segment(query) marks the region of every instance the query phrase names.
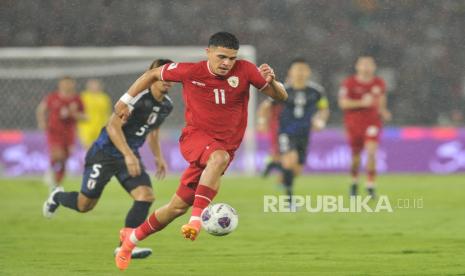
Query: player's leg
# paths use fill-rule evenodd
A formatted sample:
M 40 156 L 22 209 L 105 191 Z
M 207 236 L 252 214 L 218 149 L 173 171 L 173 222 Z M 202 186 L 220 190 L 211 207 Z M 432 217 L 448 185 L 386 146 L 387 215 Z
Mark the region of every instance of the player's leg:
M 298 165 L 298 154 L 297 150 L 291 150 L 287 152 L 282 154 L 281 157 L 283 181 L 283 185 L 286 191 L 287 196 L 289 197 L 289 201 L 292 202 L 293 191 L 293 187 L 296 169 Z
M 126 191 L 130 194 L 134 201 L 126 216 L 124 228 L 120 229 L 120 244 L 125 238 L 125 236 L 129 235 L 134 229 L 142 224 L 147 217 L 150 207 L 155 199 L 150 178 L 142 165 L 142 171 L 140 175 L 135 177 L 130 176 L 124 163 L 121 162 L 121 169 L 116 175 L 117 178 Z M 136 247 L 132 252 L 132 258 L 144 258 L 149 256 L 153 251 L 149 248 L 142 248 Z M 120 250 L 120 246 L 115 249 L 115 254 Z
M 65 192 L 61 186 L 52 191 L 43 206 L 43 215 L 48 218 L 52 217 L 60 205 L 62 205 L 67 208 L 83 213 L 90 211 L 95 207 L 102 193 L 105 186 L 109 181 L 117 168 L 114 161 L 107 161 L 108 157 L 103 157 L 101 153 L 93 154 L 90 150 L 86 157 L 86 164 L 84 169 L 80 192 L 75 191 L 69 192 Z
M 193 203 L 195 195 L 196 188 L 201 176 L 203 169 L 192 163 L 184 172 L 181 178 L 181 182 L 176 193 L 171 199 L 169 203 L 153 212 L 144 222 L 128 235 L 123 238 L 121 249 L 117 254 L 115 258 L 116 266 L 121 270 L 125 270 L 129 265 L 132 255 L 133 250 L 139 242 L 151 235 L 163 229 L 176 218 L 184 214 Z
M 279 136 L 279 148 L 281 155 L 280 159 L 282 168 L 282 182 L 288 196 L 290 202 L 292 202 L 293 188 L 294 179 L 296 170 L 298 165 L 299 155 L 298 151 L 295 137 L 292 137 L 282 132 Z
M 67 151 L 66 147 L 57 143 L 53 143 L 49 145 L 50 157 L 50 166 L 52 174 L 51 190 L 57 187 L 62 185 L 62 181 L 64 177 L 67 155 Z
M 280 155 L 273 152 L 270 156 L 266 163 L 265 168 L 262 174 L 263 177 L 268 177 L 270 173 L 274 170 L 280 170 L 282 169 L 280 159 Z
M 366 170 L 367 174 L 366 188 L 369 195 L 373 198 L 375 198 L 375 189 L 376 167 L 376 155 L 378 147 L 378 142 L 374 140 L 368 140 L 365 144 L 365 149 L 367 156 Z
M 350 173 L 351 179 L 350 190 L 349 192 L 350 196 L 356 196 L 358 193 L 359 176 L 359 172 L 361 160 L 361 153 L 363 149 L 364 138 L 356 133 L 351 133 L 353 134 L 349 134 L 349 142 L 351 149 L 351 156 Z
M 201 164 L 208 157 L 205 168 L 202 173 L 195 192 L 194 200 L 192 206 L 192 211 L 189 223 L 184 225 L 181 230 L 185 238 L 195 240 L 199 233 L 201 228 L 200 217 L 202 212 L 212 201 L 216 195 L 220 185 L 220 178 L 227 168 L 231 160 L 231 156 L 227 151 L 220 149 L 222 145 L 217 145 L 216 150 L 214 145 L 210 145 L 212 152 L 205 152 L 201 158 Z

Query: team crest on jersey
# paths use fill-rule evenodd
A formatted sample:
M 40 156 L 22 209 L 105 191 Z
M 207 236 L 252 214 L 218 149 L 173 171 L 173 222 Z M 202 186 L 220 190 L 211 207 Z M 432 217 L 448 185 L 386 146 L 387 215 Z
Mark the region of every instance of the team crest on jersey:
M 239 78 L 236 76 L 232 76 L 227 79 L 227 80 L 230 86 L 234 88 L 237 88 L 239 84 Z
M 172 63 L 168 66 L 167 70 L 171 70 L 177 68 L 178 64 L 179 63 Z
M 372 93 L 376 95 L 382 94 L 381 93 L 381 88 L 378 86 L 373 86 L 371 90 Z

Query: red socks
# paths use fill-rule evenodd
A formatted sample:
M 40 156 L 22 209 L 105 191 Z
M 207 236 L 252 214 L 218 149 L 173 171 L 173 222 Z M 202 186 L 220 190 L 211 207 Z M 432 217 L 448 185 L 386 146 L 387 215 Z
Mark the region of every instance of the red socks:
M 202 212 L 211 202 L 218 192 L 207 186 L 200 184 L 199 184 L 196 190 L 195 194 L 195 198 L 193 203 L 193 207 L 191 216 L 190 221 L 200 221 L 200 217 Z
M 196 221 L 200 224 L 200 216 L 203 210 L 208 206 L 215 196 L 217 192 L 209 187 L 199 184 L 196 190 L 193 205 L 192 213 L 190 221 Z M 132 243 L 135 244 L 140 241 L 152 234 L 163 229 L 166 225 L 160 223 L 157 218 L 155 211 L 138 227 L 134 230 L 130 237 Z
M 148 236 L 154 233 L 163 229 L 166 225 L 161 224 L 156 217 L 155 212 L 154 212 L 138 227 L 136 228 L 134 232 L 136 237 L 138 241 L 145 239 Z

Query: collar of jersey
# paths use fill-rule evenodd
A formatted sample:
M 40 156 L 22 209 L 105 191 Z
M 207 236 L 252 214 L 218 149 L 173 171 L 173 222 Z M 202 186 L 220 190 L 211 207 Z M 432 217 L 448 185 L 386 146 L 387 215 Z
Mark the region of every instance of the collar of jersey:
M 208 59 L 206 62 L 206 66 L 209 73 L 216 78 L 223 79 L 224 79 L 228 78 L 231 74 L 231 72 L 234 67 L 232 68 L 231 69 L 227 74 L 227 75 L 224 76 L 218 75 L 212 72 L 210 69 Z

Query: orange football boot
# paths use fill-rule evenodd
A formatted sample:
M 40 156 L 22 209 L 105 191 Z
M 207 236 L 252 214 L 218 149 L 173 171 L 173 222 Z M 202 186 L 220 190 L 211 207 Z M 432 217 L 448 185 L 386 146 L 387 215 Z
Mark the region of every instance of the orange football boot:
M 192 220 L 194 221 L 190 221 L 189 223 L 182 226 L 181 231 L 185 238 L 193 241 L 196 239 L 200 232 L 201 226 L 200 220 Z

